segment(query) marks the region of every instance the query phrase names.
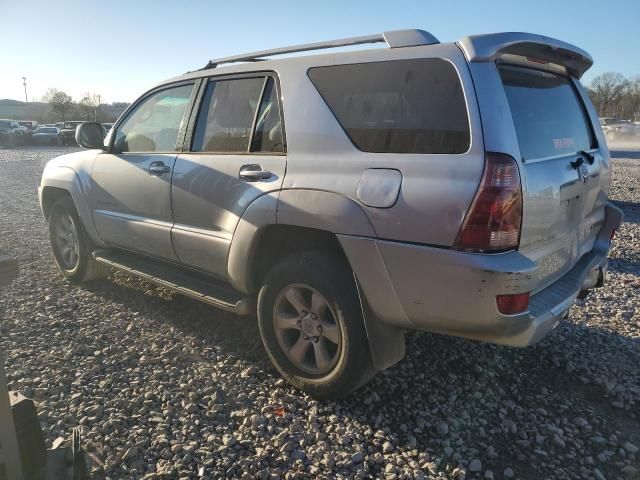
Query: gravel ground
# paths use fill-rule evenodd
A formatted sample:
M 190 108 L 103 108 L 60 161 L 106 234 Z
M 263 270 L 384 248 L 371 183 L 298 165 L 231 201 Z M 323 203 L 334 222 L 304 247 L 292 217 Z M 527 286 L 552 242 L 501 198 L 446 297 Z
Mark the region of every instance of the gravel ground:
M 81 287 L 65 283 L 55 269 L 35 192 L 45 161 L 69 149 L 0 150 L 0 247 L 19 259 L 21 276 L 0 294 L 0 351 L 6 352 L 10 387 L 36 399 L 48 446 L 58 437 L 69 438 L 72 428 L 80 425 L 84 442 L 104 464 L 93 467 L 96 478 L 418 478 L 625 479 L 640 477 L 640 156 L 614 160 L 613 197 L 625 211 L 626 221 L 617 235 L 611 255 L 609 284 L 572 309 L 569 319 L 538 345 L 527 349 L 514 349 L 424 333 L 409 334 L 406 359 L 348 398 L 339 402 L 317 402 L 299 393 L 278 377 L 262 350 L 255 320 L 235 317 L 116 273 L 108 280 Z

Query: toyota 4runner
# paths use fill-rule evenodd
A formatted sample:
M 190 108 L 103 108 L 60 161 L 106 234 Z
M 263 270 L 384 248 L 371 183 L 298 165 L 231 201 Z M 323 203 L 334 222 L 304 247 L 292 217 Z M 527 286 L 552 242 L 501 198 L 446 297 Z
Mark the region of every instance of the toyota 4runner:
M 87 150 L 58 157 L 46 164 L 38 194 L 48 224 L 54 257 L 63 275 L 74 282 L 104 276 L 109 268 L 120 269 L 209 304 L 243 315 L 256 314 L 264 346 L 275 367 L 290 383 L 320 398 L 344 396 L 405 356 L 404 329 L 416 329 L 517 347 L 532 345 L 555 328 L 577 297 L 604 283 L 611 238 L 623 215 L 606 199 L 610 181 L 610 155 L 595 111 L 578 79 L 593 63 L 586 51 L 554 39 L 526 33 L 500 33 L 465 37 L 456 43 L 442 43 L 424 30 L 405 30 L 258 52 L 213 60 L 201 69 L 164 82 L 145 93 L 124 112 L 104 140 L 101 125 L 87 122 L 77 129 L 76 141 Z M 274 59 L 277 55 L 378 42 L 386 44 L 385 48 Z

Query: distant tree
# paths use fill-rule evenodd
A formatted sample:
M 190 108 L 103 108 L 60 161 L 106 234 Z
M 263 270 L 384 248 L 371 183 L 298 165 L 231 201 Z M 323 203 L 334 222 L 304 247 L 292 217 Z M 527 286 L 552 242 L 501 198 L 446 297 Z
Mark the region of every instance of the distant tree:
M 67 112 L 71 110 L 73 102 L 72 98 L 66 93 L 55 88 L 49 88 L 43 98 L 43 100 L 49 104 L 51 108 L 57 115 L 61 116 L 63 121 L 65 121 Z
M 84 111 L 88 121 L 92 117 L 93 121 L 97 121 L 101 103 L 101 95 L 97 94 L 92 94 L 87 92 L 80 102 L 80 105 Z
M 594 78 L 591 83 L 590 88 L 593 102 L 597 109 L 600 116 L 608 116 L 606 115 L 617 116 L 619 113 L 619 104 L 627 86 L 627 82 L 625 78 L 622 74 L 614 72 L 606 72 Z
M 629 106 L 629 111 L 630 115 L 640 114 L 640 76 L 635 76 L 630 79 L 627 84 L 626 96 Z M 636 122 L 640 120 L 640 115 L 635 118 Z

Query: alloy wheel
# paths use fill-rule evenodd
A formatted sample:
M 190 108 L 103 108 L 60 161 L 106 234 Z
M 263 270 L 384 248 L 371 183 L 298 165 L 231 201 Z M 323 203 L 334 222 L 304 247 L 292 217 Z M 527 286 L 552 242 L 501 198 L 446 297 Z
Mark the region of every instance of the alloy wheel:
M 75 222 L 71 215 L 67 213 L 64 213 L 59 216 L 58 220 L 54 226 L 53 232 L 55 247 L 60 261 L 65 270 L 73 270 L 77 265 L 79 257 L 79 240 Z
M 274 304 L 273 319 L 275 334 L 282 350 L 295 367 L 305 372 L 316 375 L 326 374 L 334 368 L 340 356 L 342 347 L 342 335 L 337 316 L 324 296 L 311 286 L 304 284 L 294 284 L 284 287 L 277 297 Z

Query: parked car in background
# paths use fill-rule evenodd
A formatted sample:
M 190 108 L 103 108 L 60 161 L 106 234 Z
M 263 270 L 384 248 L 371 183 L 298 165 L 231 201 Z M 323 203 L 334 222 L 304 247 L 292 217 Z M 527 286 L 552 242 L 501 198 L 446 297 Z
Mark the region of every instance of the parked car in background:
M 18 121 L 19 124 L 27 128 L 28 132 L 31 134 L 35 132 L 35 131 L 38 127 L 38 122 L 36 121 Z
M 52 159 L 45 167 L 38 195 L 48 223 L 53 255 L 63 276 L 77 282 L 105 276 L 107 267 L 119 269 L 220 308 L 243 315 L 256 313 L 263 344 L 275 368 L 292 384 L 321 399 L 344 396 L 405 356 L 404 329 L 416 329 L 516 347 L 532 345 L 551 332 L 566 315 L 574 301 L 605 282 L 610 242 L 623 214 L 609 201 L 610 157 L 595 111 L 579 79 L 594 62 L 587 52 L 567 43 L 539 35 L 510 32 L 463 37 L 459 42 L 443 43 L 423 30 L 402 30 L 211 60 L 204 68 L 163 82 L 145 93 L 124 112 L 104 141 L 100 123 L 84 123 L 75 137 L 86 150 Z M 386 42 L 387 48 L 281 58 L 265 57 L 371 42 Z
M 54 126 L 40 126 L 34 133 L 31 137 L 31 140 L 34 145 L 63 145 L 60 129 Z
M 604 133 L 609 141 L 614 140 L 626 139 L 633 138 L 640 135 L 640 128 L 634 123 L 629 120 L 626 120 L 609 117 L 603 117 L 599 119 Z
M 17 121 L 8 119 L 0 119 L 0 145 L 13 147 L 19 145 L 25 145 L 28 141 L 29 136 L 27 128 L 19 124 Z
M 63 127 L 61 131 L 63 145 L 76 145 L 75 135 L 77 127 L 83 123 L 86 123 L 83 121 L 65 121 Z

